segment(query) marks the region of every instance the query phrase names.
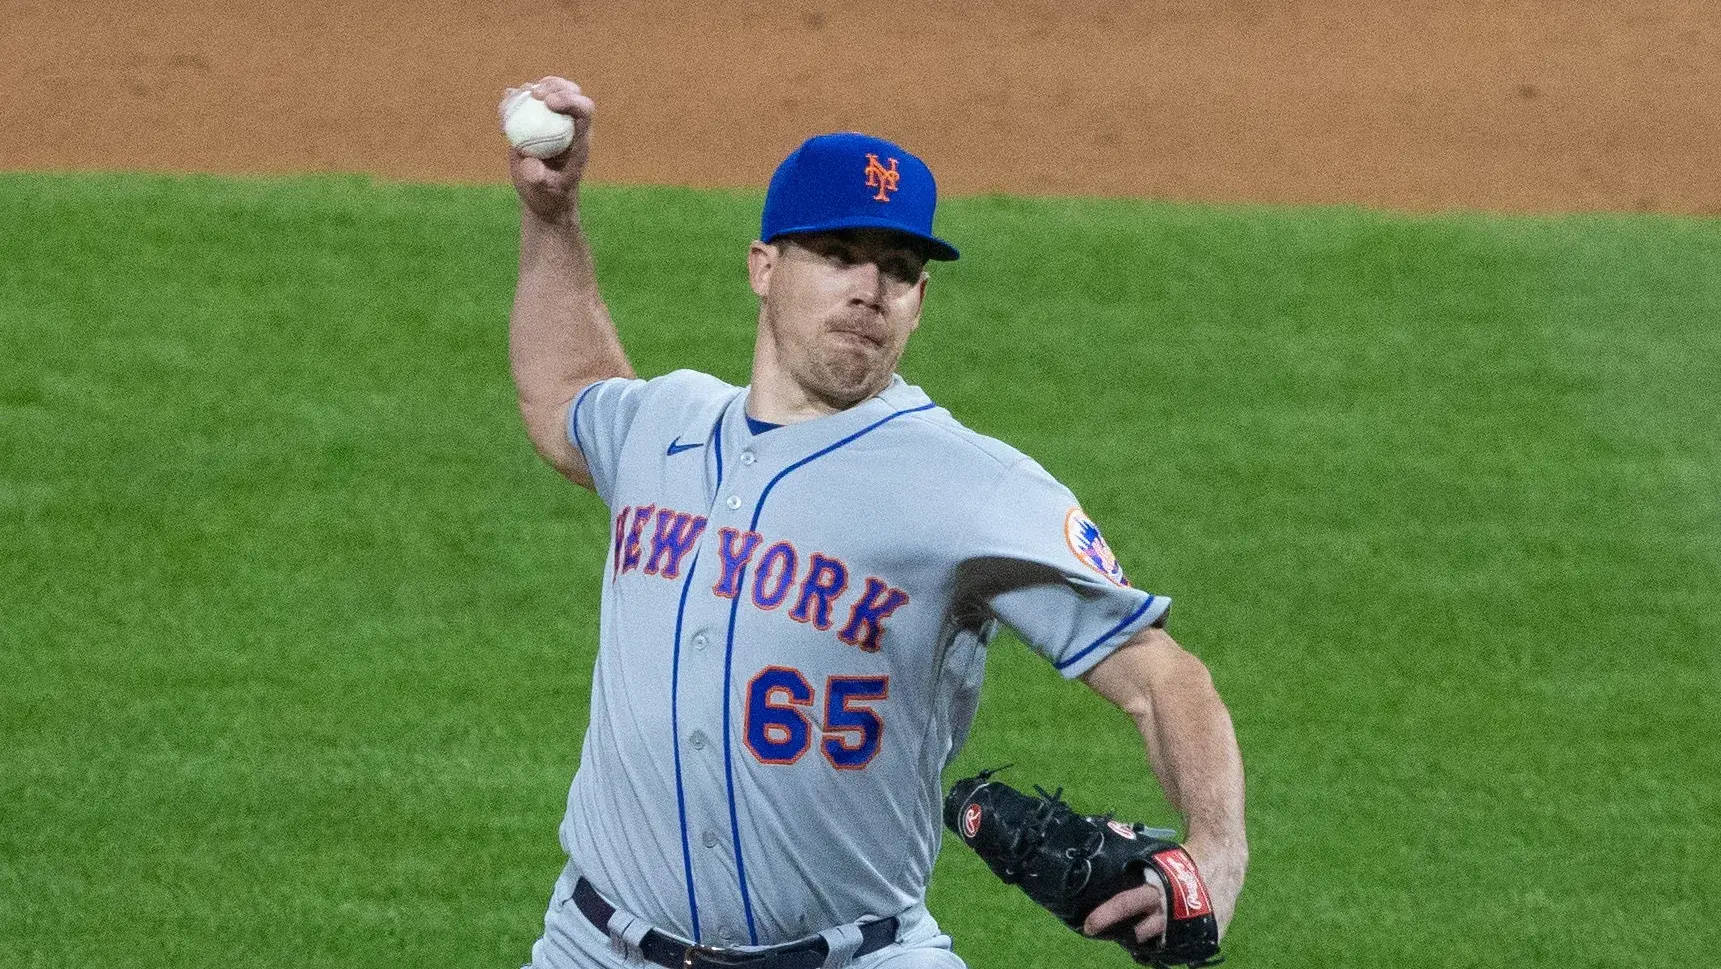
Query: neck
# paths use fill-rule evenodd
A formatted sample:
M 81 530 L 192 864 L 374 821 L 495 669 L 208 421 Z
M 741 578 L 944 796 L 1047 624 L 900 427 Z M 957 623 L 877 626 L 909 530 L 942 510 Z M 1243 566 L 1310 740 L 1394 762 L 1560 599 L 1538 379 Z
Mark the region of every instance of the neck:
M 780 374 L 761 370 L 755 367 L 746 409 L 749 417 L 777 424 L 792 424 L 814 419 L 836 413 L 843 409 L 809 394 L 791 380 L 787 380 Z

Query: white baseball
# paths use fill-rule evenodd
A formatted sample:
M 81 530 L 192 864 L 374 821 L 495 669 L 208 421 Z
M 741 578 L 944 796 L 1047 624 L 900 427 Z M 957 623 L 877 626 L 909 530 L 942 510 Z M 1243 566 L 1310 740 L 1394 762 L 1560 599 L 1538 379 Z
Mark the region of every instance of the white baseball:
M 527 89 L 521 89 L 510 95 L 504 106 L 504 131 L 511 144 L 524 154 L 541 159 L 552 158 L 566 151 L 573 144 L 574 122 L 571 116 L 555 112 Z

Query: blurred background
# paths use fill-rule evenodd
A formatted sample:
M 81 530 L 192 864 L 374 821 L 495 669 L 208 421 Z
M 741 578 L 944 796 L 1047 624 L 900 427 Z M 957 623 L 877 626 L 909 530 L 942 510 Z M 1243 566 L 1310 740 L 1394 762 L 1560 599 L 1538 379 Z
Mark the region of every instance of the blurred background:
M 1721 206 L 1721 110 L 1712 94 L 1721 87 L 1721 7 L 1691 0 L 1274 0 L 847 4 L 826 2 L 419 2 L 154 0 L 126 4 L 5 0 L 0 5 L 0 169 L 367 173 L 409 180 L 496 182 L 503 176 L 493 110 L 503 87 L 556 72 L 583 83 L 603 110 L 593 178 L 628 183 L 753 187 L 808 132 L 861 128 L 900 140 L 932 161 L 947 191 L 1359 204 L 1413 209 L 1602 210 L 1707 213 Z

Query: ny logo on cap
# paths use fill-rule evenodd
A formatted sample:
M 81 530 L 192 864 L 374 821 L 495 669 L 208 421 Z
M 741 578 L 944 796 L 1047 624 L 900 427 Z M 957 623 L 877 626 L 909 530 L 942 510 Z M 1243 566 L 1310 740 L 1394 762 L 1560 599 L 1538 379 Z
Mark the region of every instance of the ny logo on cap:
M 865 185 L 870 188 L 878 188 L 878 195 L 872 196 L 874 200 L 885 202 L 890 201 L 888 193 L 898 190 L 899 175 L 896 158 L 889 158 L 889 169 L 885 168 L 876 154 L 867 153 L 868 164 L 865 170 L 866 180 Z

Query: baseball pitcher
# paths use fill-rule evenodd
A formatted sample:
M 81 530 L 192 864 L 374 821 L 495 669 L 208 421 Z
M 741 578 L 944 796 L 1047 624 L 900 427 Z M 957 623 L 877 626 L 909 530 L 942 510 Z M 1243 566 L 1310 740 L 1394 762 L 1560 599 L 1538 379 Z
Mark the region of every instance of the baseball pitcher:
M 1203 664 L 1165 634 L 1169 598 L 1134 587 L 1076 497 L 1028 456 L 967 428 L 895 371 L 927 298 L 926 262 L 959 257 L 932 229 L 937 190 L 929 167 L 897 144 L 852 132 L 811 137 L 773 175 L 746 271 L 759 303 L 750 385 L 739 388 L 692 369 L 636 378 L 603 303 L 580 219 L 579 192 L 595 105 L 575 84 L 552 76 L 528 88 L 576 124 L 572 147 L 546 160 L 511 151 L 511 174 L 522 204 L 520 265 L 509 352 L 527 432 L 545 461 L 607 505 L 610 529 L 589 724 L 559 833 L 568 857 L 531 956 L 534 969 L 639 965 L 765 969 L 949 969 L 964 966 L 923 902 L 945 824 L 997 870 L 1078 931 L 1116 941 L 1141 963 L 1201 965 L 1212 960 L 1241 888 L 1246 860 L 1242 767 L 1230 720 Z M 1181 846 L 1106 816 L 1076 815 L 1058 795 L 1026 796 L 988 773 L 943 792 L 940 775 L 962 745 L 977 706 L 988 644 L 1005 624 L 1063 674 L 1097 691 L 1133 717 L 1158 780 L 1188 824 Z

